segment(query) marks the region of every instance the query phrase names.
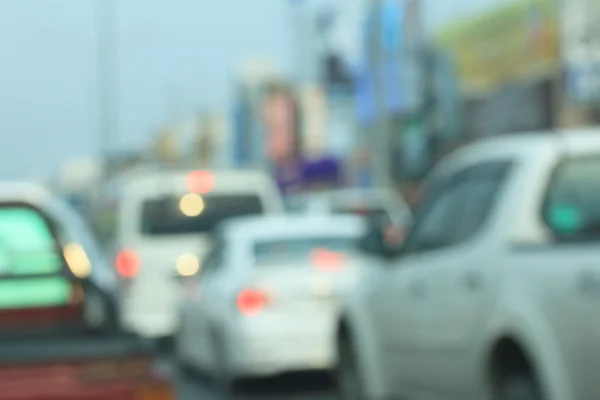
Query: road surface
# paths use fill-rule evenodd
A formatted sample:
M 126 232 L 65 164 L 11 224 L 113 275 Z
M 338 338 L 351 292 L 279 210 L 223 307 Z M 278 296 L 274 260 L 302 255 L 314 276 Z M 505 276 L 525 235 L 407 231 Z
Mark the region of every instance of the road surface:
M 321 374 L 294 374 L 286 376 L 243 383 L 235 395 L 235 400 L 333 400 L 337 400 L 332 388 L 330 380 Z M 175 363 L 170 360 L 168 362 L 169 368 L 176 377 L 178 396 L 178 400 L 223 400 L 223 397 L 208 378 L 180 371 L 176 368 Z

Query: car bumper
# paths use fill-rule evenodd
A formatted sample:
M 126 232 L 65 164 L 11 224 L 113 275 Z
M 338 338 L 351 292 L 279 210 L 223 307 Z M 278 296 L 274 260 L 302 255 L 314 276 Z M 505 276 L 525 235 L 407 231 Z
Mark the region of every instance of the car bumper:
M 292 324 L 283 325 L 275 329 L 263 326 L 259 328 L 249 325 L 239 326 L 226 332 L 229 367 L 236 376 L 245 377 L 253 377 L 266 376 L 295 371 L 328 370 L 333 366 L 335 359 L 333 330 L 330 323 L 326 323 L 306 329 L 306 323 L 303 327 Z
M 125 331 L 137 334 L 139 336 L 151 339 L 165 337 L 173 335 L 178 327 L 179 321 L 177 310 L 169 311 L 154 312 L 148 311 L 144 313 L 127 313 L 121 314 L 121 325 Z
M 14 386 L 0 385 L 2 388 L 2 394 L 0 397 L 4 400 L 102 400 L 106 399 L 117 400 L 173 400 L 176 398 L 174 389 L 171 384 L 161 381 L 131 384 L 131 382 L 96 384 L 92 384 L 81 382 L 47 382 L 48 384 L 41 386 L 33 383 L 37 380 L 33 379 L 27 386 Z

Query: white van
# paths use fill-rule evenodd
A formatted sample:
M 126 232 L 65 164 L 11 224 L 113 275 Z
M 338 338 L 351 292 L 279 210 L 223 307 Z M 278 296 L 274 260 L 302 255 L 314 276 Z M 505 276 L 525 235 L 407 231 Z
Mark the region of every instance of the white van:
M 123 177 L 103 189 L 97 212 L 99 218 L 96 224 L 99 236 L 114 256 L 114 263 L 120 283 L 118 300 L 120 309 L 121 324 L 125 329 L 146 337 L 166 337 L 174 334 L 178 324 L 177 314 L 180 286 L 175 276 L 195 273 L 201 267 L 199 262 L 211 246 L 211 230 L 226 218 L 267 213 L 284 213 L 283 203 L 275 183 L 264 172 L 244 170 L 216 171 L 162 170 L 164 171 L 138 172 Z

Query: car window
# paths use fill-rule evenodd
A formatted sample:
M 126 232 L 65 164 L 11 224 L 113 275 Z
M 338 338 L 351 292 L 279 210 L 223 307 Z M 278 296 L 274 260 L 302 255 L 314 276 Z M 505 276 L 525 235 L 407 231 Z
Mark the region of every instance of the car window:
M 231 218 L 262 214 L 264 210 L 262 199 L 258 195 L 250 194 L 235 194 L 221 195 L 213 194 L 200 196 L 193 194 L 188 194 L 183 196 L 172 196 L 156 199 L 148 200 L 143 203 L 141 209 L 141 233 L 145 236 L 164 236 L 186 234 L 209 233 L 225 220 Z
M 600 157 L 594 156 L 567 159 L 562 162 L 556 170 L 549 184 L 543 207 L 544 220 L 553 231 L 564 237 L 569 237 L 574 240 L 598 239 L 600 232 Z
M 0 310 L 5 310 L 49 306 L 59 306 L 68 304 L 71 296 L 72 287 L 68 279 L 63 273 L 65 264 L 56 241 L 45 218 L 36 210 L 27 206 L 18 205 L 12 206 L 0 205 Z
M 32 275 L 54 273 L 59 272 L 62 267 L 62 262 L 56 251 L 54 239 L 45 221 L 38 212 L 33 209 L 21 207 L 11 207 L 9 208 L 0 208 L 0 246 L 3 250 L 5 260 L 10 260 L 10 271 L 5 271 L 5 274 L 16 275 Z
M 315 258 L 319 259 L 346 253 L 354 247 L 358 237 L 334 235 L 329 236 L 325 235 L 315 235 L 314 237 L 296 238 L 286 238 L 270 240 L 262 240 L 254 244 L 254 259 L 256 267 L 270 267 L 287 268 L 298 264 L 305 265 L 309 265 Z
M 478 232 L 481 227 L 485 224 L 491 214 L 496 199 L 510 169 L 510 163 L 505 163 L 499 162 L 476 166 L 470 173 L 463 186 L 465 200 L 459 213 L 460 217 L 459 221 L 453 231 L 453 243 L 460 243 L 469 239 Z
M 492 211 L 494 202 L 510 168 L 510 162 L 493 162 L 476 165 L 460 171 L 446 178 L 441 177 L 431 184 L 416 219 L 415 225 L 409 234 L 404 245 L 404 252 L 418 252 L 437 249 L 464 242 L 472 237 L 487 220 Z
M 452 243 L 453 227 L 458 218 L 458 213 L 464 200 L 464 192 L 462 182 L 455 185 L 448 185 L 447 189 L 436 195 L 434 201 L 430 201 L 430 205 L 422 210 L 423 212 L 418 222 L 410 233 L 404 246 L 404 252 L 417 252 L 421 251 L 432 250 L 450 245 Z

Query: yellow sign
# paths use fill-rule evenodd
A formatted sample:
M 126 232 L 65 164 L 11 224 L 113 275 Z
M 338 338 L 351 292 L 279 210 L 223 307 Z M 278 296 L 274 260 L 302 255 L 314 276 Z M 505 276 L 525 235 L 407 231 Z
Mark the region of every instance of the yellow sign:
M 519 0 L 493 11 L 453 25 L 441 30 L 437 36 L 436 41 L 440 48 L 452 55 L 456 63 L 462 88 L 469 92 L 490 90 L 506 82 L 528 77 L 542 76 L 555 71 L 560 61 L 559 40 L 559 29 L 556 0 Z

